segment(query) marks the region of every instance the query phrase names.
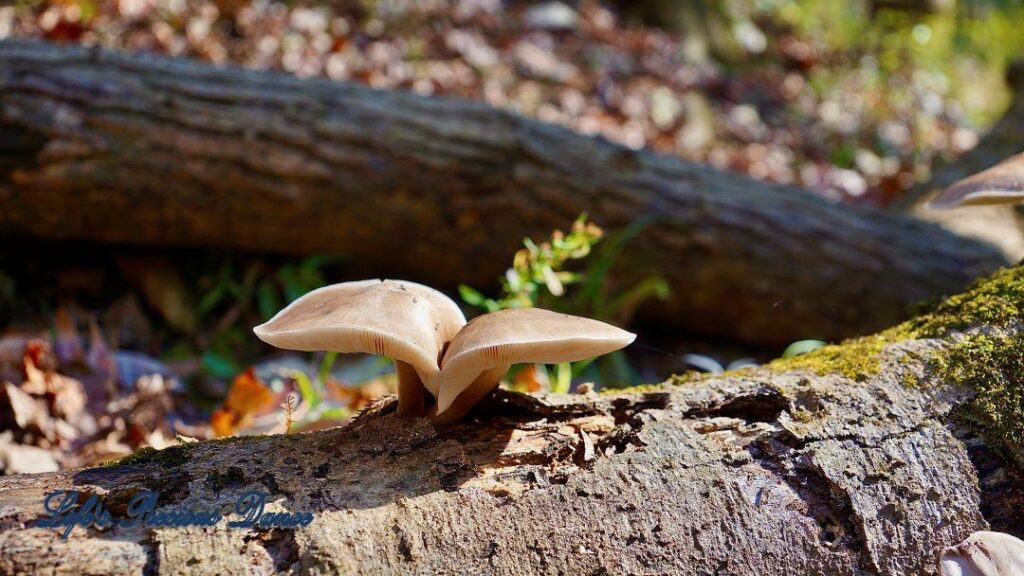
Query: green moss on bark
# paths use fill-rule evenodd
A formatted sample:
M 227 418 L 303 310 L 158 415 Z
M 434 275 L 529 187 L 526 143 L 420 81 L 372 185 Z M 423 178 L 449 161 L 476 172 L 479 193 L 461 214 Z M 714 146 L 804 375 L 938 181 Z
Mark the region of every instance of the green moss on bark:
M 190 460 L 192 452 L 199 447 L 217 443 L 221 444 L 250 441 L 262 438 L 265 436 L 235 436 L 198 442 L 183 443 L 158 450 L 152 447 L 143 447 L 123 457 L 108 462 L 102 465 L 103 468 L 123 466 L 144 466 L 152 464 L 158 464 L 164 467 L 175 467 L 184 465 Z
M 976 281 L 964 292 L 948 298 L 940 303 L 932 310 L 920 315 L 904 324 L 918 337 L 941 337 L 955 330 L 962 330 L 976 326 L 1009 327 L 1024 321 L 1024 267 L 1016 266 L 1002 269 L 985 278 Z
M 848 340 L 836 345 L 829 345 L 810 352 L 789 358 L 779 359 L 768 364 L 768 368 L 774 371 L 796 371 L 803 370 L 819 375 L 837 374 L 860 382 L 878 373 L 880 369 L 879 356 L 886 346 L 893 343 L 914 338 L 913 334 L 907 331 L 904 324 L 874 335 Z
M 1024 333 L 1017 332 L 1024 330 L 1024 267 L 1017 266 L 1000 270 L 976 282 L 962 293 L 948 298 L 906 322 L 877 334 L 830 345 L 799 356 L 772 361 L 765 368 L 777 372 L 805 371 L 818 375 L 841 375 L 855 381 L 862 381 L 879 373 L 882 368 L 883 351 L 890 345 L 910 340 L 948 338 L 951 342 L 923 360 L 930 363 L 939 382 L 972 389 L 976 395 L 958 411 L 958 416 L 973 425 L 990 446 L 1013 458 L 1024 467 Z M 900 381 L 907 386 L 921 385 L 914 371 L 901 372 Z M 690 376 L 678 376 L 668 381 L 674 385 L 694 381 Z M 916 364 L 923 359 L 908 355 L 904 360 Z M 742 376 L 737 374 L 709 375 L 717 377 Z M 951 336 L 957 332 L 965 332 L 964 337 Z
M 1015 459 L 1019 465 L 1024 465 L 1024 336 L 1016 333 L 1008 335 L 971 334 L 935 356 L 933 361 L 943 381 L 971 388 L 976 396 L 959 412 L 967 421 L 974 424 L 990 446 Z
M 917 339 L 943 337 L 954 331 L 979 326 L 1006 328 L 1024 322 L 1024 268 L 1018 266 L 999 270 L 988 277 L 977 281 L 964 292 L 946 299 L 931 309 L 899 325 L 874 335 L 848 340 L 836 345 L 830 345 L 795 357 L 773 361 L 767 366 L 774 371 L 805 370 L 819 375 L 836 374 L 855 380 L 863 380 L 879 372 L 881 355 L 886 346 L 899 342 Z
M 670 382 L 653 384 L 645 384 L 622 388 L 603 388 L 597 392 L 600 395 L 638 394 L 657 392 L 660 392 L 664 390 L 664 386 Z M 673 376 L 673 378 L 677 378 L 677 376 Z

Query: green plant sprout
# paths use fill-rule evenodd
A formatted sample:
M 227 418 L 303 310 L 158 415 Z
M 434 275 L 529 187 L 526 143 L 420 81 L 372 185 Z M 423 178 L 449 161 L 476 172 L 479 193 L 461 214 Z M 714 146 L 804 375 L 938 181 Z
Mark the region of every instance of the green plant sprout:
M 308 423 L 323 419 L 343 419 L 348 417 L 351 412 L 344 406 L 330 406 L 324 402 L 326 385 L 327 380 L 330 376 L 336 362 L 337 352 L 325 352 L 321 360 L 315 378 L 311 378 L 304 370 L 292 370 L 289 374 L 296 383 L 299 395 L 305 408 L 304 413 L 291 423 L 291 425 Z M 293 414 L 289 414 L 287 418 L 292 419 Z
M 263 320 L 269 319 L 280 308 L 310 291 L 326 284 L 324 270 L 339 263 L 344 257 L 333 255 L 317 254 L 274 268 L 262 262 L 253 262 L 242 268 L 236 258 L 228 257 L 212 263 L 213 273 L 203 274 L 198 281 L 197 313 L 201 325 L 212 326 L 212 330 L 203 336 L 202 368 L 205 373 L 217 378 L 228 379 L 243 369 L 237 357 L 251 340 L 244 316 L 256 314 Z
M 813 351 L 814 350 L 825 347 L 827 343 L 820 340 L 809 339 L 807 340 L 800 340 L 792 343 L 786 348 L 782 354 L 781 358 L 790 358 Z
M 523 241 L 524 247 L 515 254 L 512 267 L 507 270 L 502 281 L 501 297 L 495 299 L 487 298 L 477 290 L 464 284 L 458 287 L 460 296 L 467 304 L 492 312 L 508 308 L 536 306 L 544 291 L 555 297 L 564 296 L 566 286 L 580 282 L 582 275 L 562 269 L 568 261 L 581 259 L 590 254 L 592 247 L 603 237 L 603 231 L 596 225 L 588 222 L 584 213 L 575 220 L 568 236 L 558 229 L 553 233 L 550 241 L 537 244 L 527 237 Z
M 461 298 L 469 305 L 491 312 L 508 308 L 540 306 L 604 321 L 626 322 L 640 303 L 652 297 L 663 299 L 668 297 L 669 291 L 666 281 L 659 276 L 651 276 L 620 293 L 611 290 L 610 272 L 627 244 L 652 222 L 652 218 L 639 219 L 623 230 L 610 235 L 599 251 L 594 248 L 605 236 L 604 231 L 582 214 L 573 222 L 569 234 L 555 230 L 549 241 L 537 243 L 528 238 L 523 240 L 524 247 L 515 254 L 512 265 L 504 275 L 498 298 L 489 298 L 470 286 L 460 285 L 458 290 Z M 570 390 L 572 379 L 592 365 L 592 360 L 554 365 L 548 375 L 551 392 L 566 393 Z M 641 380 L 622 352 L 618 351 L 604 357 L 602 364 L 612 377 L 601 379 L 625 385 Z M 563 269 L 573 261 L 582 261 L 593 255 L 582 273 Z M 580 289 L 574 298 L 567 298 L 567 288 L 578 285 Z
M 632 286 L 620 291 L 613 290 L 614 282 L 610 272 L 630 242 L 657 219 L 653 215 L 638 219 L 625 228 L 612 234 L 599 246 L 584 273 L 584 280 L 573 302 L 573 306 L 580 314 L 607 322 L 622 324 L 628 323 L 639 305 L 652 298 L 664 300 L 670 296 L 670 290 L 667 281 L 658 274 L 652 274 Z M 629 364 L 624 351 L 620 350 L 606 355 L 600 360 L 602 381 L 613 382 L 618 386 L 636 385 L 646 380 Z M 581 362 L 574 365 L 575 377 L 588 367 L 591 362 Z

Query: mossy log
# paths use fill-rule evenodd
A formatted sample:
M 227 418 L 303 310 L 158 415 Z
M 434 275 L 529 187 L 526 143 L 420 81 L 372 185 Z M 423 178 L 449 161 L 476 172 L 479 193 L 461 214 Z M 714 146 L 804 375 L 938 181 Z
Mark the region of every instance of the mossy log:
M 663 384 L 607 394 L 530 396 L 499 391 L 478 407 L 466 421 L 440 430 L 424 419 L 397 419 L 393 399 L 385 399 L 341 428 L 308 433 L 189 444 L 137 454 L 106 467 L 0 479 L 0 574 L 143 574 L 350 573 L 383 574 L 677 574 L 788 575 L 935 574 L 939 550 L 984 527 L 1024 535 L 1024 418 L 1022 322 L 1024 318 L 1024 267 L 1004 270 L 913 320 L 882 333 L 754 369 L 706 377 L 676 377 Z M 272 511 L 311 511 L 316 518 L 305 528 L 230 529 L 225 520 L 211 528 L 77 529 L 64 541 L 54 529 L 37 526 L 45 492 L 71 488 L 99 496 L 110 511 L 122 513 L 133 494 L 155 489 L 165 510 L 230 507 L 244 491 L 268 492 Z
M 0 232 L 31 237 L 169 246 L 206 246 L 287 253 L 338 252 L 350 255 L 353 275 L 409 278 L 440 288 L 493 285 L 524 237 L 543 238 L 585 212 L 606 229 L 622 229 L 637 221 L 650 221 L 618 261 L 615 276 L 625 288 L 656 273 L 670 283 L 671 298 L 642 312 L 683 332 L 757 344 L 780 345 L 807 337 L 833 339 L 869 333 L 904 319 L 910 303 L 960 291 L 970 280 L 1008 263 L 995 248 L 905 216 L 836 205 L 798 189 L 772 185 L 666 156 L 627 148 L 469 101 L 372 90 L 361 86 L 234 69 L 143 55 L 122 55 L 80 47 L 9 41 L 0 44 Z

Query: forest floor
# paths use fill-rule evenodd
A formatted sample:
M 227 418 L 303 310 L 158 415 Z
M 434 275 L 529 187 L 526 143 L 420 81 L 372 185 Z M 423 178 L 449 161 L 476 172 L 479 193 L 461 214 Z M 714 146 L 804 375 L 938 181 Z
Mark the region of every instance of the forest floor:
M 113 2 L 31 0 L 0 9 L 0 36 L 35 37 L 197 58 L 220 63 L 363 83 L 378 88 L 467 97 L 638 148 L 647 147 L 773 182 L 796 184 L 838 200 L 885 205 L 928 175 L 932 166 L 975 146 L 979 131 L 998 116 L 1010 100 L 1001 76 L 1007 60 L 1024 49 L 1024 43 L 1013 27 L 1016 9 L 983 3 L 964 13 L 910 14 L 895 11 L 871 15 L 861 4 L 818 0 L 798 5 L 736 1 L 703 18 L 707 30 L 674 32 L 626 23 L 630 16 L 593 0 L 567 4 L 463 0 L 459 2 L 270 2 L 266 0 L 120 0 Z
M 471 98 L 638 148 L 648 147 L 768 181 L 796 184 L 842 202 L 886 205 L 930 173 L 931 167 L 973 147 L 985 122 L 997 116 L 1005 102 L 1000 76 L 986 61 L 973 76 L 920 57 L 922 45 L 956 40 L 942 35 L 941 20 L 929 21 L 929 40 L 917 25 L 891 29 L 910 43 L 872 53 L 873 45 L 837 45 L 810 29 L 813 18 L 794 19 L 748 7 L 728 17 L 734 47 L 701 46 L 696 36 L 629 24 L 626 17 L 603 3 L 504 3 L 497 1 L 320 4 L 255 1 L 84 0 L 51 2 L 27 1 L 0 8 L 0 37 L 32 37 L 179 56 L 363 83 L 374 87 Z M 249 328 L 308 290 L 346 277 L 344 257 L 317 255 L 299 261 L 223 253 L 161 253 L 97 246 L 38 245 L 30 259 L 13 246 L 0 248 L 0 420 L 0 470 L 7 474 L 95 464 L 150 446 L 157 448 L 218 435 L 280 431 L 338 424 L 373 398 L 395 388 L 387 364 L 364 359 L 335 362 L 334 355 L 275 354 L 253 338 Z M 651 382 L 691 369 L 717 370 L 744 355 L 683 358 L 679 350 L 701 351 L 700 347 L 678 344 L 632 352 L 635 371 Z M 515 385 L 528 390 L 549 390 L 550 384 L 542 370 L 524 370 Z M 967 85 L 997 96 L 979 101 Z

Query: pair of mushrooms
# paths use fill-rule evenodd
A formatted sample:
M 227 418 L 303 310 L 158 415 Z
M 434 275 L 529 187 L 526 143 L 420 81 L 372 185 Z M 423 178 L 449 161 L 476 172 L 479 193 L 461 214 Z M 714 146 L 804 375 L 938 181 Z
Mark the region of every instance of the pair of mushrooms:
M 393 358 L 398 378 L 399 416 L 411 417 L 430 415 L 440 424 L 459 419 L 494 389 L 513 363 L 555 363 L 576 361 L 609 353 L 630 344 L 636 335 L 602 322 L 536 308 L 509 309 L 482 315 L 467 323 L 459 307 L 441 292 L 413 282 L 389 280 L 368 280 L 329 285 L 302 296 L 253 332 L 263 341 L 280 348 L 303 351 L 331 351 L 343 353 L 369 353 Z M 427 393 L 437 401 L 428 411 Z

